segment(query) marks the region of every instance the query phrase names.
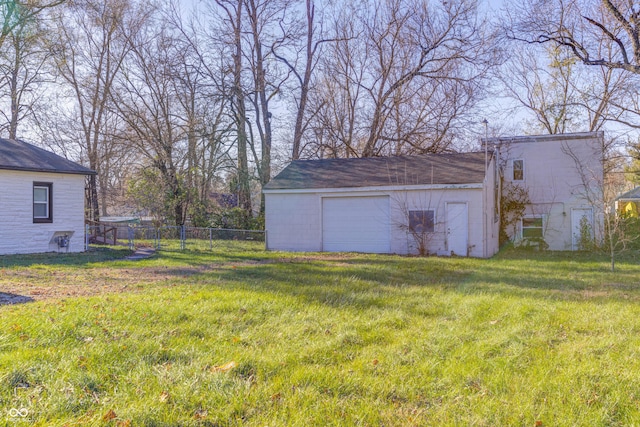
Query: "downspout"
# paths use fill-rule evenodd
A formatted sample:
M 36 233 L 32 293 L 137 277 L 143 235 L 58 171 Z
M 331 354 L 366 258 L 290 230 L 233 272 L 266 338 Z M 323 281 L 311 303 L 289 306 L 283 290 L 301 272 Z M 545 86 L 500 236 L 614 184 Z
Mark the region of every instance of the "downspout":
M 483 258 L 487 258 L 488 249 L 487 246 L 487 197 L 488 165 L 488 122 L 485 117 L 482 122 L 485 128 L 484 148 L 485 156 L 485 164 L 483 186 L 483 219 Z

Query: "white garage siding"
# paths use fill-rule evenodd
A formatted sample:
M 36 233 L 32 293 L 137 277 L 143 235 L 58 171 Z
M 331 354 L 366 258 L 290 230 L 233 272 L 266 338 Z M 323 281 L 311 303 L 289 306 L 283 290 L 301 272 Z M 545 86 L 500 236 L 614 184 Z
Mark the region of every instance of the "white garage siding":
M 372 253 L 390 253 L 390 235 L 391 231 L 389 210 L 389 196 L 378 196 L 376 197 L 323 197 L 322 202 L 322 229 L 323 251 L 331 252 L 348 251 Z
M 487 257 L 496 253 L 498 248 L 497 236 L 498 229 L 492 215 L 483 215 L 483 188 L 468 188 L 421 190 L 389 190 L 384 193 L 380 191 L 330 191 L 323 189 L 316 192 L 281 192 L 273 191 L 265 192 L 266 211 L 267 248 L 271 250 L 310 251 L 346 251 L 401 254 L 416 253 L 416 244 L 404 226 L 407 222 L 406 210 L 434 210 L 435 230 L 429 241 L 429 253 L 441 255 L 450 255 L 446 234 L 446 203 L 465 202 L 469 207 L 468 231 L 468 255 L 474 257 Z M 487 232 L 488 241 L 485 248 L 483 232 Z M 483 220 L 487 220 L 487 225 L 483 226 Z M 492 212 L 493 204 L 487 209 Z
M 267 231 L 267 249 L 291 251 L 322 251 L 321 240 L 320 217 L 321 212 L 320 199 L 317 194 L 284 194 L 270 193 L 265 195 L 265 227 Z

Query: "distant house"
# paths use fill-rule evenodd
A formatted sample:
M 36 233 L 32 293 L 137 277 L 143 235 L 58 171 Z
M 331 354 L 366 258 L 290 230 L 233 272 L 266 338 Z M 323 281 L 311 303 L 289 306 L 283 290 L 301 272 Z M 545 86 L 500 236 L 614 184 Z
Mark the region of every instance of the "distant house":
M 635 187 L 635 188 L 618 196 L 615 201 L 615 206 L 618 213 L 626 215 L 630 217 L 639 217 L 640 197 L 640 187 Z
M 91 170 L 52 153 L 19 140 L 0 139 L 0 254 L 36 253 L 54 251 L 79 252 L 84 250 L 84 238 L 85 176 L 96 173 Z
M 432 254 L 483 257 L 490 257 L 498 251 L 498 220 L 495 194 L 496 190 L 495 158 L 491 153 L 478 152 L 472 153 L 411 156 L 294 161 L 265 186 L 267 248 L 277 250 L 304 251 L 347 251 L 408 254 L 418 252 L 421 244 Z
M 604 218 L 603 213 L 604 201 L 603 197 L 604 165 L 603 152 L 603 132 L 529 136 L 489 139 L 489 146 L 499 150 L 499 164 L 505 185 L 516 185 L 526 189 L 531 203 L 527 207 L 523 217 L 507 232 L 516 244 L 542 239 L 549 250 L 578 250 L 581 237 L 599 240 L 603 237 Z

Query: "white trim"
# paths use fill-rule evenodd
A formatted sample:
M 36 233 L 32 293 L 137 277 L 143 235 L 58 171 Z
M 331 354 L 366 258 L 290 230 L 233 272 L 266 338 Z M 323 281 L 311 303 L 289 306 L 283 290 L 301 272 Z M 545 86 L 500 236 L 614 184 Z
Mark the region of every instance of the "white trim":
M 265 194 L 288 194 L 311 193 L 345 193 L 368 192 L 377 192 L 383 195 L 385 191 L 400 191 L 423 190 L 467 189 L 480 189 L 484 188 L 484 183 L 476 183 L 474 184 L 433 184 L 417 185 L 395 186 L 383 186 L 357 187 L 335 188 L 317 188 L 289 189 L 265 189 L 261 192 Z
M 523 232 L 523 219 L 541 219 L 542 221 L 541 230 L 542 234 L 541 238 L 544 239 L 545 237 L 545 231 L 547 220 L 547 214 L 525 214 L 519 221 L 519 226 L 517 232 L 517 241 L 520 242 L 524 239 Z M 534 228 L 533 226 L 529 228 Z
M 34 209 L 33 218 L 36 219 L 50 219 L 49 205 L 50 206 L 50 185 L 35 185 L 34 183 L 33 190 L 33 201 Z M 36 200 L 36 190 L 45 190 L 45 200 Z M 36 208 L 35 210 L 36 205 L 44 205 L 45 211 L 45 215 L 36 215 Z

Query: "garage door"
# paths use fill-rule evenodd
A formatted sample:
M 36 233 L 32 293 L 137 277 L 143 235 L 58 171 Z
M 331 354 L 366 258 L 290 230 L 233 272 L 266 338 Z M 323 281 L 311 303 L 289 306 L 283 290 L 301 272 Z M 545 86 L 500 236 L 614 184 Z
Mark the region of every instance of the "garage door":
M 322 208 L 323 236 L 323 250 L 331 252 L 342 251 L 350 251 L 372 253 L 390 253 L 390 245 L 389 196 L 384 196 L 378 197 L 341 197 L 323 198 Z

